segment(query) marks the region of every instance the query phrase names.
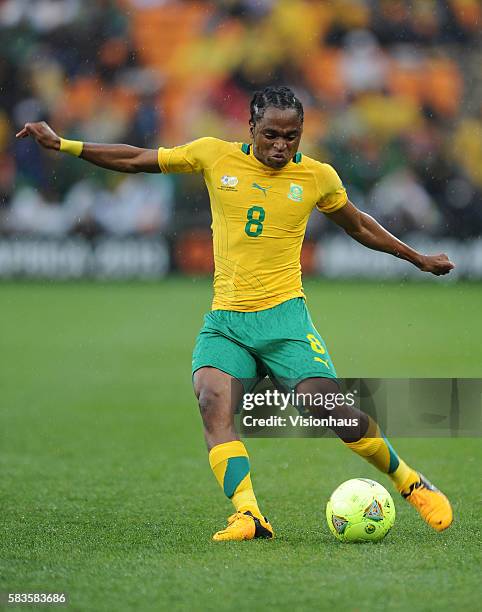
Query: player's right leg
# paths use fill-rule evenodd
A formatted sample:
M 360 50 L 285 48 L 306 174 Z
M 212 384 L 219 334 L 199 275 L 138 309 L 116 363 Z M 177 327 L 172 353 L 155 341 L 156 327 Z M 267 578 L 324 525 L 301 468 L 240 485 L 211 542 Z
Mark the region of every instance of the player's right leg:
M 202 367 L 194 373 L 194 389 L 198 400 L 204 427 L 204 433 L 209 453 L 209 462 L 215 476 L 225 494 L 232 502 L 236 511 L 228 520 L 228 527 L 214 534 L 213 539 L 217 541 L 246 540 L 258 537 L 273 538 L 273 529 L 259 509 L 251 481 L 249 457 L 245 446 L 239 439 L 234 427 L 234 411 L 243 393 L 243 386 L 240 381 L 224 372 L 212 367 Z
M 244 386 L 241 380 L 255 380 L 257 376 L 257 365 L 255 360 L 247 349 L 227 336 L 227 330 L 223 325 L 223 311 L 216 311 L 206 316 L 205 324 L 196 341 L 193 357 L 193 380 L 194 390 L 198 400 L 204 427 L 204 433 L 209 453 L 209 462 L 215 476 L 225 494 L 232 502 L 236 511 L 228 520 L 227 528 L 216 533 L 213 537 L 215 541 L 252 539 L 259 537 L 270 538 L 274 536 L 271 526 L 259 509 L 251 481 L 249 457 L 244 444 L 240 441 L 234 426 L 234 413 L 244 391 Z M 231 313 L 231 317 L 235 315 L 244 313 Z

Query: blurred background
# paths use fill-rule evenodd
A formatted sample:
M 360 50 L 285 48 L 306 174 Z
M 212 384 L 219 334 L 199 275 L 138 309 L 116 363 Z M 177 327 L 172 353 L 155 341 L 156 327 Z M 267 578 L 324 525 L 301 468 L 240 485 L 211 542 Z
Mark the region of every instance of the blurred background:
M 14 135 L 26 121 L 47 120 L 62 136 L 86 141 L 123 142 L 143 147 L 173 146 L 206 135 L 240 141 L 248 140 L 248 107 L 253 91 L 270 84 L 292 86 L 305 105 L 305 128 L 301 151 L 333 165 L 344 181 L 351 199 L 399 236 L 425 251 L 445 251 L 458 263 L 454 277 L 482 278 L 482 102 L 481 3 L 476 0 L 423 0 L 419 2 L 360 0 L 236 0 L 193 2 L 150 0 L 0 0 L 0 277 L 73 278 L 88 276 L 104 278 L 157 278 L 173 271 L 189 274 L 210 274 L 212 267 L 209 200 L 200 176 L 123 175 L 96 168 L 69 156 L 43 152 L 30 139 L 16 141 Z M 364 249 L 348 239 L 322 215 L 311 215 L 302 260 L 304 273 L 336 277 L 398 277 L 418 273 L 405 264 Z

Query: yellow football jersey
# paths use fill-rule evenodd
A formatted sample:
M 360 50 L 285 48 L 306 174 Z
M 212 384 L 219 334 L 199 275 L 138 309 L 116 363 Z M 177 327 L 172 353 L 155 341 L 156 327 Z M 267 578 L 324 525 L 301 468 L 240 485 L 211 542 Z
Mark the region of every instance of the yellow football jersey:
M 300 253 L 308 219 L 314 207 L 325 213 L 335 212 L 347 203 L 347 194 L 336 172 L 330 165 L 319 162 L 299 153 L 284 168 L 277 170 L 264 165 L 254 157 L 251 145 L 223 141 L 215 138 L 205 137 L 172 149 L 160 148 L 157 156 L 162 173 L 185 173 L 202 172 L 209 192 L 213 220 L 212 225 L 215 267 L 213 310 L 256 311 L 273 307 L 291 298 L 304 296 L 301 278 Z

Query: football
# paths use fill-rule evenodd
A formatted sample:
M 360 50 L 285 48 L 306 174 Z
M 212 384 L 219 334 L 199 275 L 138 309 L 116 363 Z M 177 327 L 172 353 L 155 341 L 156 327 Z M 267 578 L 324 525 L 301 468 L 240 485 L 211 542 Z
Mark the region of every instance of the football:
M 384 538 L 394 524 L 396 514 L 394 502 L 388 491 L 376 481 L 363 478 L 355 478 L 342 483 L 332 494 L 326 506 L 326 516 L 329 529 L 340 542 L 375 542 Z

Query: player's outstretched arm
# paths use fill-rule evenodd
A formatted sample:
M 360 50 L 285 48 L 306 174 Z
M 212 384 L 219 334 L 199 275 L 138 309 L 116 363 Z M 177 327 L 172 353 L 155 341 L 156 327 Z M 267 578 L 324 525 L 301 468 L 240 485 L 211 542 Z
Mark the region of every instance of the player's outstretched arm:
M 36 122 L 34 123 L 26 123 L 23 129 L 16 134 L 16 138 L 32 137 L 38 144 L 47 149 L 62 151 L 79 157 L 100 167 L 121 172 L 132 173 L 144 172 L 153 173 L 161 172 L 158 162 L 158 155 L 157 150 L 140 148 L 124 144 L 111 144 L 84 143 L 77 141 L 72 141 L 60 138 L 46 122 Z
M 357 209 L 349 200 L 348 203 L 336 212 L 326 214 L 329 218 L 346 231 L 349 235 L 360 243 L 369 248 L 383 252 L 389 253 L 399 258 L 409 261 L 422 271 L 431 273 L 435 275 L 443 275 L 449 273 L 455 266 L 448 258 L 447 254 L 429 255 L 423 255 L 399 240 L 384 228 L 371 216 Z

